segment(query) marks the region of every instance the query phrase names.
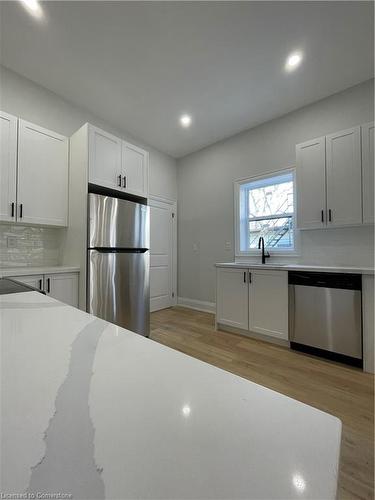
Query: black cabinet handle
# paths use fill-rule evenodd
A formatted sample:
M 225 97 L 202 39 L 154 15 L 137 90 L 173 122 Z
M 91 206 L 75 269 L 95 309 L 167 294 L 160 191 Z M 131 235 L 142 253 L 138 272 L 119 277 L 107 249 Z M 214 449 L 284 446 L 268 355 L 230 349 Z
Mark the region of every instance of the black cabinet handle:
M 243 282 L 246 283 L 246 270 L 243 274 Z
M 333 221 L 332 220 L 332 212 L 330 208 L 329 210 L 329 222 Z
M 22 218 L 23 216 L 23 205 L 21 202 L 19 209 L 19 217 Z
M 121 175 L 119 175 L 118 178 L 118 186 L 121 187 Z
M 249 274 L 249 283 L 252 283 L 252 275 L 250 271 Z
M 42 279 L 40 279 L 39 282 L 39 289 L 42 290 Z
M 50 278 L 47 278 L 47 293 L 50 293 Z
M 322 208 L 321 213 L 321 221 L 323 224 L 324 220 L 324 211 Z
M 14 217 L 15 213 L 14 214 L 15 208 L 15 204 L 13 201 L 11 204 L 11 217 Z
M 127 186 L 126 176 L 123 176 L 123 187 L 126 188 Z

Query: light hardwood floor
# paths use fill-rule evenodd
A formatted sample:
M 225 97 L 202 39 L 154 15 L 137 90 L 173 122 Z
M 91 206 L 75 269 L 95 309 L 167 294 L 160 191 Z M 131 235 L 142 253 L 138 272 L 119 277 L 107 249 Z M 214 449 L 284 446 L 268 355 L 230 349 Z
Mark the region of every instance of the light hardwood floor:
M 334 415 L 342 420 L 343 428 L 339 488 L 339 499 L 374 499 L 374 377 L 359 370 L 319 359 L 268 343 L 225 332 L 214 330 L 214 315 L 179 307 L 175 307 L 152 313 L 151 318 L 151 338 L 156 341 L 303 402 Z

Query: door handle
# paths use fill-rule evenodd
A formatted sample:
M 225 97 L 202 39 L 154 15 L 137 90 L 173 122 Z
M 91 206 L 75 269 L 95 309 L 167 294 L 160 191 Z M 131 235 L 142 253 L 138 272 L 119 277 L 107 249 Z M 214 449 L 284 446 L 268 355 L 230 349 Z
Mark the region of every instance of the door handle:
M 47 293 L 50 293 L 50 278 L 47 278 Z
M 11 204 L 11 217 L 14 217 L 15 213 L 14 214 L 15 210 L 15 204 L 13 201 Z
M 250 271 L 249 274 L 249 283 L 252 283 L 252 275 Z
M 42 279 L 39 279 L 39 290 L 42 290 Z
M 321 213 L 321 222 L 324 223 L 324 211 L 322 208 Z
M 121 187 L 121 175 L 118 175 L 118 187 Z
M 126 176 L 123 176 L 123 187 L 126 188 L 127 187 L 127 183 Z
M 23 204 L 21 203 L 19 207 L 19 217 L 22 218 L 23 216 Z
M 329 210 L 329 222 L 333 221 L 332 220 L 332 212 L 330 208 Z
M 243 274 L 243 282 L 246 283 L 246 270 Z

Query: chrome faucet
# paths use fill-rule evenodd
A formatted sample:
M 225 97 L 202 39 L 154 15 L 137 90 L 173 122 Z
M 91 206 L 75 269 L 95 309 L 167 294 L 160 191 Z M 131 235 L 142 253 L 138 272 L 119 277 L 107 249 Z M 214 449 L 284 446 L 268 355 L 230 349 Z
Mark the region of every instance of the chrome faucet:
M 266 253 L 265 251 L 265 247 L 264 238 L 262 237 L 260 237 L 258 243 L 258 249 L 262 249 L 262 264 L 265 264 L 266 262 L 266 258 L 270 258 L 270 255 L 268 251 Z

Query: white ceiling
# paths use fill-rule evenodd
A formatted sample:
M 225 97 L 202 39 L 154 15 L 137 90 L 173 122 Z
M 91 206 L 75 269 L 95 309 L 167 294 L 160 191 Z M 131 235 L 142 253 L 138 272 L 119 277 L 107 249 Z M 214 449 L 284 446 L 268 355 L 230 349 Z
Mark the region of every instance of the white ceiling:
M 6 66 L 55 92 L 164 152 L 180 157 L 221 139 L 373 77 L 373 6 L 372 2 L 157 2 L 66 2 L 54 1 L 41 4 L 46 18 L 42 21 L 34 20 L 18 2 L 1 2 L 1 62 Z M 295 49 L 302 50 L 305 56 L 303 64 L 293 73 L 286 74 L 283 67 L 287 55 Z M 177 119 L 184 112 L 191 113 L 194 121 L 190 129 L 181 129 Z

